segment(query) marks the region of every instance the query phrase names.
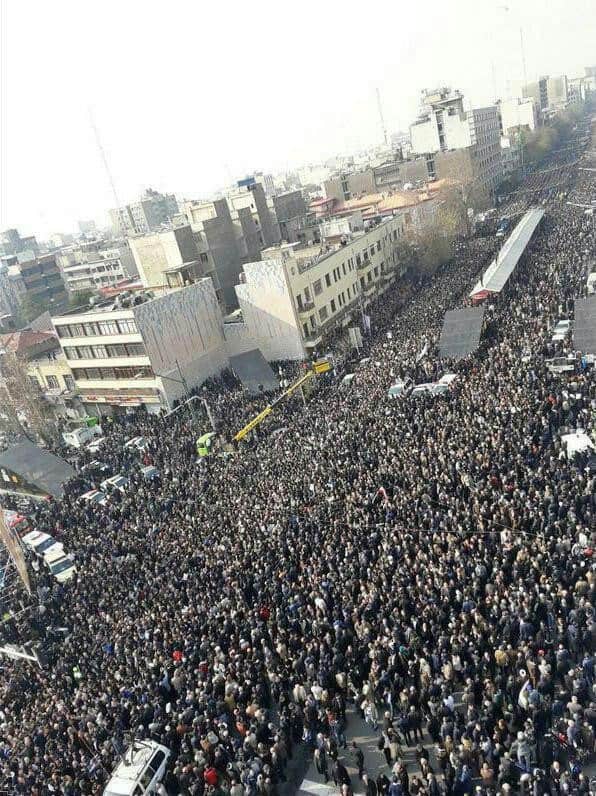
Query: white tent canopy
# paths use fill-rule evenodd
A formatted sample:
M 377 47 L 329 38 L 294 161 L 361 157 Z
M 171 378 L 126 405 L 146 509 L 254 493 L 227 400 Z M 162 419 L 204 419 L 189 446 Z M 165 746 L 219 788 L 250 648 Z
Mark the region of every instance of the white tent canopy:
M 500 293 L 511 275 L 544 214 L 543 208 L 535 207 L 526 212 L 507 239 L 500 251 L 484 273 L 482 278 L 474 287 L 469 295 L 473 298 L 476 294 L 486 291 L 493 293 Z

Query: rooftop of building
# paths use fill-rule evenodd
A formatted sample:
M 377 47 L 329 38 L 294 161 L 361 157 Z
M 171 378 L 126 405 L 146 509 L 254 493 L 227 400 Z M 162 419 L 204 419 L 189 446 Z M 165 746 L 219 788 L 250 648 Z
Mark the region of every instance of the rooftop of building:
M 50 344 L 57 342 L 57 338 L 55 334 L 48 332 L 39 331 L 28 329 L 12 332 L 0 335 L 0 347 L 6 351 L 20 355 L 32 356 L 38 348 L 48 348 Z

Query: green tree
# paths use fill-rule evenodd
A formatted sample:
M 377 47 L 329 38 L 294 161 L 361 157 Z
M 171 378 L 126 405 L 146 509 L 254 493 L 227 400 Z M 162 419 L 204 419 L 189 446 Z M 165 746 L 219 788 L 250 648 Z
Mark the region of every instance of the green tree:
M 33 297 L 28 293 L 26 293 L 21 300 L 20 309 L 20 314 L 22 319 L 26 324 L 32 321 L 47 310 L 48 308 L 43 300 Z
M 89 303 L 89 301 L 95 294 L 93 290 L 89 289 L 83 289 L 78 291 L 73 292 L 69 297 L 69 307 L 72 308 L 83 306 Z

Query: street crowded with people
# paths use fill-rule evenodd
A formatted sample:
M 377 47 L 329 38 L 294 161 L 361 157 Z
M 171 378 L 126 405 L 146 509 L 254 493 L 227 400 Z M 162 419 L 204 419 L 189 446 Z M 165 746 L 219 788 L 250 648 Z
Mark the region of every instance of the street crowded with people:
M 230 455 L 197 458 L 196 438 L 207 430 L 185 406 L 167 418 L 135 413 L 104 424 L 106 443 L 97 454 L 83 454 L 64 498 L 37 511 L 35 526 L 58 537 L 75 556 L 78 575 L 64 586 L 33 572 L 41 603 L 30 618 L 46 658 L 43 668 L 5 659 L 0 686 L 0 792 L 11 794 L 100 794 L 123 750 L 135 739 L 152 739 L 173 753 L 160 793 L 250 796 L 290 793 L 313 755 L 319 782 L 346 796 L 353 791 L 392 796 L 461 796 L 465 794 L 587 794 L 596 720 L 594 596 L 595 477 L 583 455 L 569 461 L 560 440 L 565 431 L 593 428 L 596 387 L 594 368 L 578 366 L 571 377 L 548 373 L 544 360 L 572 348 L 571 337 L 551 343 L 553 325 L 572 314 L 574 298 L 581 296 L 595 250 L 594 230 L 582 211 L 552 196 L 547 175 L 541 190 L 533 189 L 529 204 L 544 204 L 545 218 L 502 295 L 490 299 L 479 350 L 457 363 L 438 358 L 437 343 L 445 311 L 469 304 L 468 293 L 490 261 L 495 245 L 462 241 L 453 260 L 433 276 L 408 275 L 370 309 L 372 327 L 360 356 L 369 360 L 350 366 L 346 340 L 331 344 L 335 374 L 320 379 L 305 405 L 299 397 L 280 403 L 268 423 Z M 229 438 L 266 404 L 266 397 L 247 399 L 231 375 L 210 381 L 203 392 L 219 427 Z M 94 457 L 131 480 L 127 492 L 114 492 L 105 505 L 84 504 L 77 498 L 98 482 L 79 469 Z M 392 399 L 386 392 L 398 378 L 428 383 L 449 371 L 458 375 L 447 395 Z M 352 723 L 364 720 L 382 756 L 372 770 L 352 741 Z M 589 192 L 590 175 L 573 164 L 564 169 L 565 189 Z M 123 443 L 137 434 L 149 441 L 143 454 Z M 141 465 L 155 465 L 159 479 L 142 480 Z M 349 388 L 340 384 L 347 369 L 356 374 Z M 286 365 L 287 379 L 299 371 Z

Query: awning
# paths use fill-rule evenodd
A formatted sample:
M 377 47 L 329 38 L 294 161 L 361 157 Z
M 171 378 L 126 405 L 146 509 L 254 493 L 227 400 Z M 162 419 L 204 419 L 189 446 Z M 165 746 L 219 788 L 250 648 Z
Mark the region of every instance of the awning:
M 246 390 L 252 394 L 259 394 L 265 392 L 271 392 L 279 389 L 279 381 L 268 363 L 259 349 L 254 349 L 244 353 L 230 357 L 230 362 L 231 368 Z
M 64 460 L 44 450 L 31 442 L 27 441 L 12 446 L 0 454 L 0 469 L 4 469 L 8 475 L 15 475 L 19 483 L 34 491 L 59 497 L 63 494 L 64 483 L 74 476 L 75 470 Z

